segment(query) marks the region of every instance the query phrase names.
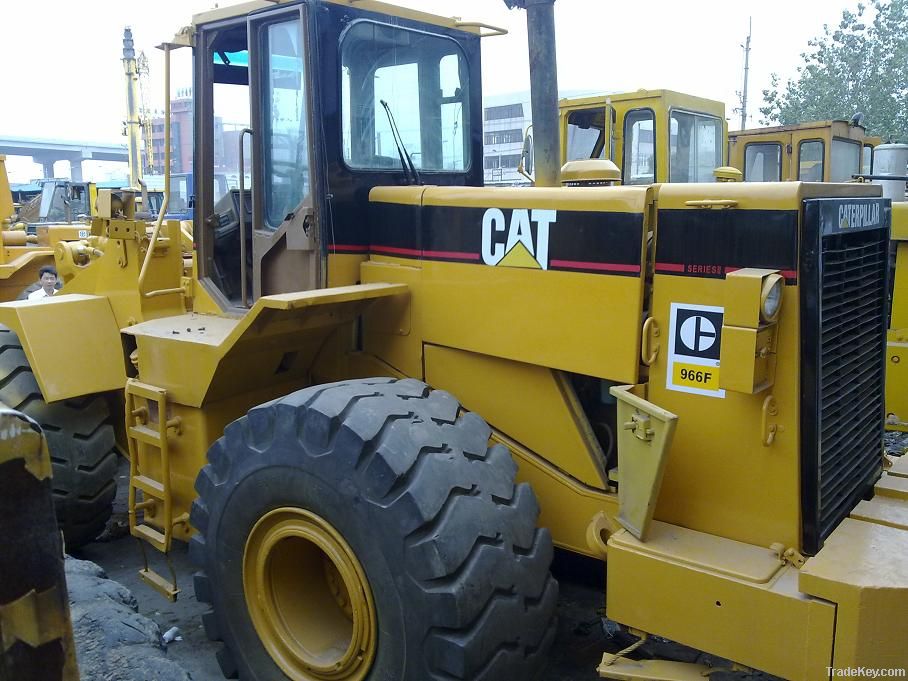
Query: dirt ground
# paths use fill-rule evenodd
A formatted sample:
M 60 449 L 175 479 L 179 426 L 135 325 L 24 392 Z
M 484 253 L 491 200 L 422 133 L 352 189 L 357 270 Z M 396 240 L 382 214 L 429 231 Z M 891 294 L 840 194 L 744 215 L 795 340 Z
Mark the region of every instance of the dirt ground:
M 176 603 L 169 603 L 138 578 L 138 571 L 142 566 L 142 555 L 138 543 L 125 532 L 126 515 L 125 510 L 127 465 L 121 461 L 111 540 L 93 543 L 72 552 L 74 557 L 95 562 L 104 568 L 109 578 L 121 583 L 131 590 L 138 604 L 139 612 L 158 624 L 162 633 L 177 626 L 183 639 L 166 645 L 167 657 L 180 665 L 196 681 L 218 681 L 223 678 L 215 658 L 216 649 L 220 644 L 208 640 L 202 627 L 201 617 L 207 606 L 196 601 L 192 585 L 193 566 L 189 563 L 187 546 L 177 543 L 172 556 L 178 584 L 182 591 Z M 553 571 L 560 584 L 559 610 L 559 631 L 543 681 L 592 681 L 599 678 L 595 670 L 603 651 L 619 649 L 605 634 L 601 618 L 604 596 L 605 577 L 603 563 L 566 554 L 556 555 Z M 148 550 L 149 559 L 159 572 L 165 572 L 167 567 L 155 551 Z

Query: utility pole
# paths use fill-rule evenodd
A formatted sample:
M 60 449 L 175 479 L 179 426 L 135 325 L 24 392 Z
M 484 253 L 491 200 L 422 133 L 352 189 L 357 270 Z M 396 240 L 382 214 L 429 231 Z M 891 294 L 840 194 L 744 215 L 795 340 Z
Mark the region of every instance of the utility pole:
M 749 66 L 749 59 L 752 29 L 752 17 L 750 17 L 748 33 L 745 44 L 743 46 L 745 58 L 744 61 L 744 77 L 743 90 L 741 94 L 741 130 L 746 129 L 748 84 Z

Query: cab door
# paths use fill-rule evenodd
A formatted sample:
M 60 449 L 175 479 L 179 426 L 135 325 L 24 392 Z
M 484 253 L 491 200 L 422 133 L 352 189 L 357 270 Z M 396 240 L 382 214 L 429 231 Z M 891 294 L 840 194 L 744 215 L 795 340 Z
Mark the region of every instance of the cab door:
M 315 172 L 317 155 L 312 142 L 315 101 L 309 45 L 308 4 L 253 15 L 248 22 L 252 116 L 252 293 L 253 299 L 264 295 L 314 289 L 322 286 L 323 267 L 318 226 L 317 182 L 321 174 Z

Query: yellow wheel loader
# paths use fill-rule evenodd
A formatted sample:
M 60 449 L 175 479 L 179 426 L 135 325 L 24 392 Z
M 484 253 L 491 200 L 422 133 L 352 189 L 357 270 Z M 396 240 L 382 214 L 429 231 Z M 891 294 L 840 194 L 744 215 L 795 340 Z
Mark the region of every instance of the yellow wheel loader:
M 26 225 L 20 221 L 10 189 L 5 163 L 5 156 L 0 155 L 0 301 L 14 300 L 30 285 L 36 283 L 39 277 L 39 271 L 42 266 L 54 264 L 53 250 L 59 241 L 76 239 L 89 236 L 89 225 L 40 225 L 35 234 L 29 234 Z
M 163 567 L 174 541 L 187 541 L 199 566 L 194 595 L 213 607 L 203 620 L 209 636 L 225 643 L 218 657 L 225 674 L 247 679 L 337 680 L 519 679 L 539 677 L 553 636 L 557 586 L 548 571 L 553 546 L 608 561 L 606 614 L 641 638 L 665 637 L 744 667 L 791 679 L 830 679 L 839 669 L 906 667 L 908 470 L 885 459 L 882 451 L 890 204 L 869 184 L 713 183 L 560 188 L 552 0 L 525 1 L 529 28 L 539 181 L 534 188 L 482 188 L 480 41 L 499 29 L 363 0 L 285 2 L 256 2 L 210 11 L 163 46 L 168 80 L 171 50 L 192 47 L 194 58 L 196 269 L 185 277 L 179 223 L 165 220 L 167 197 L 152 230 L 136 218 L 129 197 L 103 194 L 85 249 L 65 243 L 55 253 L 68 291 L 39 305 L 0 304 L 0 320 L 16 332 L 47 402 L 120 398 L 125 421 L 117 433 L 130 452 L 129 529 L 148 550 L 142 578 L 171 599 L 185 586 Z M 215 127 L 235 101 L 249 102 L 243 133 L 236 136 L 238 170 L 249 138 L 252 182 L 215 201 Z M 638 644 L 601 659 L 602 678 L 691 679 L 716 670 L 687 662 L 640 659 Z M 86 342 L 61 346 L 41 332 L 56 325 Z

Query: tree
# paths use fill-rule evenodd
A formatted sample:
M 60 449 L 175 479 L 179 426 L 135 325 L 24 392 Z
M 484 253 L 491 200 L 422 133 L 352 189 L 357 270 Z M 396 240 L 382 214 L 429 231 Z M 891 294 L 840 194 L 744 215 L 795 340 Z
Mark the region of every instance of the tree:
M 858 3 L 856 11 L 844 10 L 841 21 L 834 30 L 825 25 L 823 35 L 808 42 L 809 50 L 801 54 L 804 62 L 798 69 L 798 75 L 782 86 L 778 74 L 772 74 L 770 88 L 763 91 L 765 106 L 759 108 L 767 123 L 792 124 L 811 120 L 849 119 L 858 112 L 862 113 L 869 134 L 882 136 L 885 140 L 908 140 L 908 0 L 873 0 L 869 13 L 866 5 Z

